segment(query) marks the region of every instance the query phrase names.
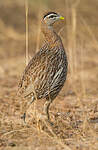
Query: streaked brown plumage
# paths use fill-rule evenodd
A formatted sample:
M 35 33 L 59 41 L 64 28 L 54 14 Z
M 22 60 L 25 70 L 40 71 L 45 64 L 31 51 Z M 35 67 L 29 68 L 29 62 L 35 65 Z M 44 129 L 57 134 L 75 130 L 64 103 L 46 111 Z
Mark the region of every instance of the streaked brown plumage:
M 46 14 L 43 19 L 42 22 L 42 31 L 45 37 L 45 41 L 42 47 L 38 53 L 31 59 L 29 63 L 26 67 L 20 82 L 19 85 L 19 92 L 24 98 L 33 97 L 33 99 L 41 99 L 45 98 L 46 100 L 46 102 L 44 106 L 44 112 L 47 116 L 49 118 L 48 110 L 51 102 L 53 101 L 60 91 L 63 86 L 66 79 L 67 71 L 67 64 L 68 66 L 66 54 L 60 37 L 54 30 L 52 24 L 59 19 L 64 18 L 59 15 L 53 12 L 49 12 L 51 13 Z

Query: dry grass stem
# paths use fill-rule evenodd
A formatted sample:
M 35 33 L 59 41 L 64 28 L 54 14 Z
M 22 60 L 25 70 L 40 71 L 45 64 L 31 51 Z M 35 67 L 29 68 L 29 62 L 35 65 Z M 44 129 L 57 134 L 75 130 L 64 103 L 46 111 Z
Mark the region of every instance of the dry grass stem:
M 29 27 L 28 22 L 28 8 L 29 10 L 28 5 L 28 0 L 25 0 L 25 7 L 26 21 L 26 66 L 28 64 L 29 58 L 29 50 L 28 39 L 28 35 L 29 31 L 28 33 L 29 28 L 27 27 Z

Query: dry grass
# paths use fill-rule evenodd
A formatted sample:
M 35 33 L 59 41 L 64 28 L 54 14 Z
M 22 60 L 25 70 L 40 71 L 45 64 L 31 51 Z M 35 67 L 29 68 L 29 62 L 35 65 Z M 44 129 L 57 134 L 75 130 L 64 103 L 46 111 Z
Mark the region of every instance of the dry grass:
M 9 150 L 20 150 L 24 149 L 29 150 L 62 150 L 78 150 L 97 150 L 98 148 L 98 80 L 98 57 L 97 53 L 98 49 L 98 35 L 96 34 L 98 31 L 98 20 L 96 19 L 98 16 L 97 11 L 98 7 L 97 0 L 93 1 L 87 0 L 76 0 L 78 1 L 70 0 L 62 0 L 62 4 L 59 0 L 49 1 L 27 1 L 21 0 L 14 1 L 6 0 L 6 3 L 2 0 L 0 2 L 0 34 L 1 32 L 0 41 L 0 108 L 0 149 Z M 41 14 L 47 10 L 53 10 L 60 13 L 65 16 L 66 20 L 63 24 L 63 27 L 59 34 L 62 36 L 62 39 L 67 52 L 69 63 L 69 70 L 68 74 L 67 81 L 63 89 L 51 106 L 50 112 L 53 125 L 54 126 L 44 123 L 40 125 L 37 121 L 38 118 L 34 116 L 34 109 L 42 108 L 44 102 L 38 101 L 30 107 L 29 112 L 28 110 L 27 124 L 24 124 L 20 118 L 21 114 L 23 111 L 23 102 L 20 98 L 16 96 L 17 87 L 20 76 L 25 66 L 25 49 L 26 51 L 26 58 L 27 62 L 32 55 L 34 55 L 42 43 L 43 37 L 40 31 L 40 22 Z M 26 26 L 26 33 L 25 30 L 25 24 Z M 59 28 L 61 25 L 59 22 Z M 26 17 L 26 23 L 25 20 L 25 15 Z M 26 42 L 25 39 L 25 34 L 26 36 Z
M 28 8 L 29 10 L 28 6 L 28 2 L 29 1 L 25 0 L 25 7 L 26 17 L 25 21 L 26 19 L 26 65 L 28 65 L 28 60 L 29 62 L 28 58 L 29 60 L 29 51 L 28 51 L 29 49 L 28 45 L 29 47 L 28 42 L 28 35 L 29 37 L 28 32 L 29 32 L 28 29 L 29 29 L 28 24 Z

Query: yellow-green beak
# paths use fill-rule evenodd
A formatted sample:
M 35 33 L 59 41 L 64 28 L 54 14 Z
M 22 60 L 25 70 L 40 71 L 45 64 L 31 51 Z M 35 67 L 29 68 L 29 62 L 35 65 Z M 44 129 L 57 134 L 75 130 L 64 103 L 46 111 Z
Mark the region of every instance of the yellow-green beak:
M 64 20 L 64 17 L 62 16 L 59 17 L 61 18 L 59 19 Z

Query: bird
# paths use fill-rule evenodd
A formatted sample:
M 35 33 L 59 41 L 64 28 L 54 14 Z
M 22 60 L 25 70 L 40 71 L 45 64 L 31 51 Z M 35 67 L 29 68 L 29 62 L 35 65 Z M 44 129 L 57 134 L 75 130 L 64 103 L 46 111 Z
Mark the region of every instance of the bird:
M 68 62 L 66 52 L 63 45 L 61 38 L 56 32 L 54 28 L 54 24 L 59 20 L 63 20 L 65 18 L 58 13 L 54 12 L 49 12 L 45 14 L 42 19 L 41 30 L 44 36 L 44 41 L 42 46 L 38 52 L 33 56 L 28 64 L 25 69 L 19 83 L 18 94 L 27 99 L 31 99 L 31 104 L 34 100 L 38 100 L 41 99 L 41 100 L 45 99 L 45 101 L 43 109 L 43 113 L 48 121 L 49 119 L 50 121 L 49 109 L 50 105 L 57 96 L 63 87 L 66 80 L 68 68 Z M 26 114 L 26 111 L 25 111 L 23 117 L 25 121 Z

